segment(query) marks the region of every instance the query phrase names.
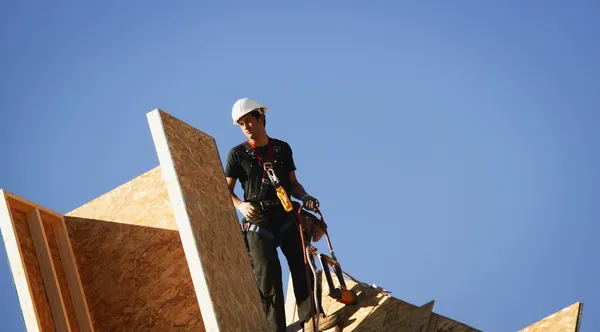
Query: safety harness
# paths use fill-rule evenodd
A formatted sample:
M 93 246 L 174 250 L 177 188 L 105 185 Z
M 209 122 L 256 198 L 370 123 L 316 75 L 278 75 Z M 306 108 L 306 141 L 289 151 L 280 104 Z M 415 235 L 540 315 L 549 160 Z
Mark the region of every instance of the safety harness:
M 281 188 L 279 185 L 279 181 L 276 176 L 273 167 L 275 161 L 273 140 L 268 136 L 267 151 L 268 156 L 266 161 L 259 152 L 256 146 L 249 140 L 246 141 L 247 145 L 246 153 L 247 152 L 257 159 L 258 165 L 263 168 L 263 172 L 260 190 L 257 198 L 259 201 L 255 204 L 258 204 L 262 210 L 267 210 L 271 207 L 276 206 L 284 206 L 280 200 L 263 200 L 264 196 L 269 188 L 269 186 L 274 186 L 279 197 L 278 187 Z M 250 224 L 248 220 L 243 220 L 250 225 L 244 229 L 246 229 L 261 235 L 275 242 L 276 247 L 280 246 L 279 238 L 274 235 L 273 233 L 263 227 L 254 224 Z M 279 235 L 283 234 L 292 226 L 294 226 L 294 221 L 289 217 L 281 226 L 279 230 Z

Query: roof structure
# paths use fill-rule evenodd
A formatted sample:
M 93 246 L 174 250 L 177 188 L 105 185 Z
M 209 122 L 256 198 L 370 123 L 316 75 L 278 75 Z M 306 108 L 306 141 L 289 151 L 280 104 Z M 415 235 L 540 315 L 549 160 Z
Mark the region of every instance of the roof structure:
M 230 197 L 215 141 L 212 137 L 159 109 L 146 114 L 158 159 L 158 165 L 141 175 L 63 215 L 6 190 L 0 190 L 0 228 L 23 318 L 27 331 L 128 331 L 267 331 L 268 327 L 235 210 Z M 346 284 L 359 294 L 359 304 L 352 306 L 345 306 L 323 295 L 323 306 L 327 314 L 337 318 L 328 331 L 369 331 L 468 332 L 480 330 L 433 312 L 434 301 L 417 306 L 393 297 L 382 290 L 348 278 Z M 520 332 L 578 332 L 582 309 L 582 303 L 577 303 L 528 327 Z M 286 311 L 291 332 L 297 327 L 292 292 L 288 291 Z M 58 194 L 69 188 L 56 188 Z M 326 294 L 327 284 L 322 284 Z
M 519 331 L 520 332 L 578 332 L 579 330 L 583 308 L 583 303 L 577 302 L 561 310 L 542 319 Z
M 448 331 L 459 332 L 478 332 L 482 331 L 458 321 L 433 312 L 435 300 L 433 300 L 420 306 L 409 303 L 391 296 L 387 291 L 379 287 L 369 285 L 353 278 L 348 275 L 344 279 L 346 286 L 358 295 L 358 303 L 354 305 L 345 305 L 328 296 L 328 286 L 325 278 L 321 278 L 320 273 L 317 278 L 321 280 L 323 293 L 321 297 L 323 309 L 327 316 L 335 317 L 325 331 L 403 331 L 436 332 Z M 295 300 L 291 280 L 288 285 L 286 304 L 289 331 L 297 331 L 299 327 L 296 315 Z

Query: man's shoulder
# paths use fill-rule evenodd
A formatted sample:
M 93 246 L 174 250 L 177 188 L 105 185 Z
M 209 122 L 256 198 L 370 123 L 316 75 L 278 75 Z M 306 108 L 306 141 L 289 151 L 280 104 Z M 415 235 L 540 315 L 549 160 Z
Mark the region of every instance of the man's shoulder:
M 238 161 L 241 159 L 246 158 L 243 156 L 248 154 L 247 149 L 245 142 L 243 142 L 236 145 L 232 146 L 229 150 L 227 158 L 231 161 L 235 160 Z
M 247 141 L 245 141 L 231 147 L 230 149 L 230 153 L 239 152 L 245 152 L 248 148 L 248 146 Z
M 290 144 L 286 141 L 278 138 L 270 137 L 269 138 L 273 141 L 274 145 L 277 145 L 282 146 L 288 148 L 290 147 Z

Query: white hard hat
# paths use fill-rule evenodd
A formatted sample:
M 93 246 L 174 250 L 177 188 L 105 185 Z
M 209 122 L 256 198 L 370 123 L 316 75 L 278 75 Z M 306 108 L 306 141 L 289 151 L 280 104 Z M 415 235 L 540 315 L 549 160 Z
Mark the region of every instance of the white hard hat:
M 258 109 L 265 113 L 269 108 L 260 104 L 256 101 L 248 98 L 242 98 L 237 100 L 234 104 L 232 108 L 232 116 L 233 124 L 236 125 L 238 124 L 238 120 L 245 115 L 253 111 Z

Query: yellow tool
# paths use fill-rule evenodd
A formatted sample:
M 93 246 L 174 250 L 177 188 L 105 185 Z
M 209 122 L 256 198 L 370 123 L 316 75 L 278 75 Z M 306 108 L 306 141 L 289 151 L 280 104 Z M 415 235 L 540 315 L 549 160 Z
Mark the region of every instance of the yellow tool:
M 281 186 L 278 178 L 276 175 L 271 162 L 264 162 L 263 166 L 276 191 L 277 195 L 281 202 L 286 212 L 290 212 L 293 208 L 292 203 L 285 189 Z

